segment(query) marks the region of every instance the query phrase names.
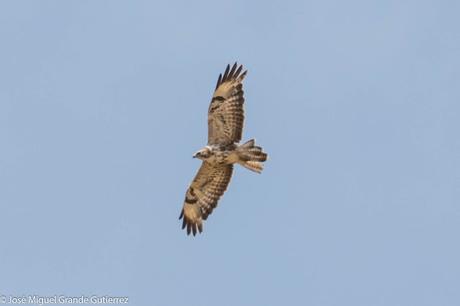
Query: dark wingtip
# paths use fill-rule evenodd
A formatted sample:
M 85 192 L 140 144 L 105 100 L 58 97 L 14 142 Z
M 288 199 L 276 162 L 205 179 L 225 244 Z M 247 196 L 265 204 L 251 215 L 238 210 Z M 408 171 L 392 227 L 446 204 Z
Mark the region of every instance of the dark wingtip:
M 223 83 L 229 80 L 234 79 L 242 80 L 245 76 L 247 74 L 247 70 L 245 70 L 240 76 L 240 74 L 243 69 L 243 65 L 239 65 L 239 67 L 237 62 L 235 62 L 231 67 L 230 64 L 227 65 L 223 75 L 221 74 L 220 73 L 216 84 L 216 90 Z
M 197 231 L 197 227 L 196 224 L 193 224 L 192 227 L 193 236 L 195 236 Z
M 194 223 L 186 218 L 185 217 L 183 218 L 182 229 L 184 229 L 186 228 L 187 235 L 193 234 L 191 235 L 196 236 L 197 233 L 202 233 L 203 229 L 203 227 L 202 223 Z
M 241 64 L 235 73 L 234 77 L 237 78 L 238 78 L 238 77 L 240 73 L 243 68 L 243 67 Z
M 222 79 L 222 74 L 219 74 L 219 76 L 217 82 L 215 90 L 216 89 L 217 91 L 217 89 L 221 83 Z
M 231 70 L 228 76 L 228 79 L 233 79 L 234 77 L 235 72 L 237 67 L 237 63 L 235 62 L 231 69 Z
M 230 65 L 228 64 L 225 71 L 222 79 L 222 83 L 226 81 L 228 77 L 228 74 L 230 69 Z

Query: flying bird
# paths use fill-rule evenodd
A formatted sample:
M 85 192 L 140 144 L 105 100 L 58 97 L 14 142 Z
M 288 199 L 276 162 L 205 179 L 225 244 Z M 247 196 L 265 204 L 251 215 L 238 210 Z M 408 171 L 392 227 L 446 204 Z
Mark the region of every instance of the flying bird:
M 183 219 L 182 229 L 186 229 L 188 236 L 191 232 L 195 236 L 198 231 L 201 233 L 203 229 L 203 222 L 211 213 L 226 190 L 232 176 L 233 164 L 238 164 L 252 171 L 259 173 L 263 170 L 263 164 L 267 159 L 267 154 L 263 152 L 262 147 L 256 146 L 254 138 L 242 144 L 238 144 L 241 141 L 244 121 L 244 111 L 243 107 L 244 101 L 243 82 L 248 70 L 242 72 L 243 66 L 236 63 L 231 67 L 227 65 L 225 72 L 219 75 L 214 93 L 208 109 L 208 142 L 206 146 L 195 153 L 193 157 L 202 160 L 201 167 L 187 190 L 182 210 L 179 219 Z

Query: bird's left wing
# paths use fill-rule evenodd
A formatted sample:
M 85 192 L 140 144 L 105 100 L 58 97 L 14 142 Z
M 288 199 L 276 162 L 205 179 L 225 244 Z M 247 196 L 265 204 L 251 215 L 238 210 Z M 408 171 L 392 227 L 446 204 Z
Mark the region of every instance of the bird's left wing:
M 223 75 L 220 73 L 216 86 L 208 111 L 208 145 L 226 145 L 241 141 L 244 119 L 244 111 L 243 107 L 244 101 L 243 80 L 246 75 L 247 71 L 242 72 L 243 66 L 238 66 L 236 62 L 232 67 L 228 65 Z
M 201 234 L 203 228 L 202 221 L 207 219 L 208 215 L 212 213 L 213 210 L 217 205 L 219 199 L 226 190 L 231 178 L 233 170 L 233 165 L 227 164 L 218 166 L 212 165 L 204 161 L 186 193 L 184 204 L 179 219 L 183 218 L 182 229 L 187 228 L 187 234 L 193 233 L 194 236 L 198 230 Z

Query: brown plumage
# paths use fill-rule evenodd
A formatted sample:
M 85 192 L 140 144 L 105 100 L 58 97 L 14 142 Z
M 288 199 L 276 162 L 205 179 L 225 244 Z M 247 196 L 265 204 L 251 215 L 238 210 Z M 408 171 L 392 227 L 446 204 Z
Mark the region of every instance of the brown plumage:
M 186 193 L 183 207 L 179 219 L 183 219 L 182 228 L 187 230 L 187 234 L 195 234 L 203 231 L 203 220 L 206 220 L 216 206 L 220 198 L 226 190 L 231 178 L 233 170 L 233 164 L 237 163 L 250 170 L 260 173 L 263 168 L 263 164 L 268 157 L 261 147 L 255 145 L 255 140 L 250 140 L 241 145 L 237 144 L 241 140 L 244 121 L 244 111 L 243 106 L 244 102 L 242 82 L 248 71 L 241 72 L 243 68 L 235 63 L 232 67 L 228 65 L 223 75 L 220 73 L 208 111 L 208 145 L 193 156 L 204 161 Z
M 187 228 L 187 232 L 189 235 L 192 231 L 195 236 L 197 229 L 200 233 L 202 230 L 202 220 L 206 220 L 216 206 L 219 199 L 226 190 L 231 178 L 233 169 L 233 165 L 229 164 L 217 167 L 205 162 L 203 162 L 198 172 L 187 191 L 184 206 L 181 215 L 183 219 L 182 229 Z
M 248 71 L 244 71 L 240 76 L 243 67 L 241 66 L 237 69 L 237 64 L 235 63 L 232 68 L 228 65 L 223 75 L 219 75 L 215 91 L 208 110 L 208 144 L 211 145 L 215 144 L 222 145 L 232 144 L 241 140 L 244 121 L 244 108 L 243 110 L 244 99 L 243 94 L 244 94 L 242 82 Z

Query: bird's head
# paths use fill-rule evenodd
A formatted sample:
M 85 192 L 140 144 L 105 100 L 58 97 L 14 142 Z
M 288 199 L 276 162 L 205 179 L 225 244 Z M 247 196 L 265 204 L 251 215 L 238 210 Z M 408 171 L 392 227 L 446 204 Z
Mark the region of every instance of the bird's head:
M 211 148 L 210 148 L 207 146 L 202 149 L 196 152 L 193 156 L 193 158 L 197 158 L 203 160 L 205 160 L 211 156 Z

